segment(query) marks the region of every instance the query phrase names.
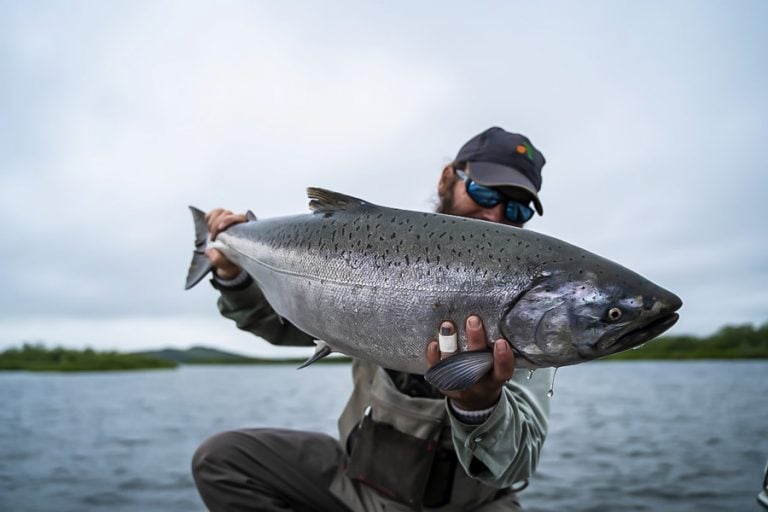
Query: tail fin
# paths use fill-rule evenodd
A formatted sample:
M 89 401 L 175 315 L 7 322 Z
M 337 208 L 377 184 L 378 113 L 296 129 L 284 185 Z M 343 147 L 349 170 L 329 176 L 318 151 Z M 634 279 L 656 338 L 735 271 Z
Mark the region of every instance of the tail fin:
M 195 207 L 189 206 L 193 216 L 195 231 L 195 246 L 192 259 L 186 280 L 186 284 L 185 289 L 190 289 L 203 279 L 208 272 L 213 268 L 209 259 L 205 254 L 208 236 L 208 228 L 205 219 L 205 213 Z

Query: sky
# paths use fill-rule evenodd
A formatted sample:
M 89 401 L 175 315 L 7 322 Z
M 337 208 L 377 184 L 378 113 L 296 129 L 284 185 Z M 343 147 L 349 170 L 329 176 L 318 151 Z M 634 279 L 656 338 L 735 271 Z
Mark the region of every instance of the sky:
M 193 227 L 187 205 L 255 212 L 261 218 L 307 212 L 306 186 L 321 186 L 387 206 L 432 211 L 439 172 L 470 137 L 493 125 L 527 135 L 546 157 L 541 196 L 545 212 L 528 226 L 619 262 L 680 295 L 684 302 L 680 320 L 669 334 L 709 335 L 725 324 L 762 324 L 768 321 L 768 175 L 762 154 L 768 141 L 768 3 L 761 0 L 723 1 L 376 2 L 132 1 L 0 2 L 0 350 L 28 341 L 78 348 L 133 350 L 201 345 L 261 356 L 307 354 L 307 349 L 276 349 L 217 315 L 215 290 L 205 284 L 186 292 L 182 289 L 193 246 Z

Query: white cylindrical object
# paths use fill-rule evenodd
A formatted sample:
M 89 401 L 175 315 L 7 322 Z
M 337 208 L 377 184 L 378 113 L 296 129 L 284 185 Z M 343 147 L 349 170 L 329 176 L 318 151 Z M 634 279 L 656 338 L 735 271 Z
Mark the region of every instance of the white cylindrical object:
M 455 332 L 450 335 L 446 335 L 441 332 L 438 337 L 439 345 L 440 350 L 441 354 L 450 354 L 456 352 L 458 348 L 457 339 L 457 335 Z

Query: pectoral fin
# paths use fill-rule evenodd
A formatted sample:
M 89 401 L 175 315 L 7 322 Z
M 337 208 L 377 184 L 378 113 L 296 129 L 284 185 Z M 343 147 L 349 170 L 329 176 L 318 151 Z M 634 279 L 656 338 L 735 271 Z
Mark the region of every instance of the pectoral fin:
M 333 351 L 325 342 L 317 340 L 316 343 L 317 345 L 315 353 L 305 362 L 296 369 L 301 369 L 306 367 L 327 356 Z
M 493 368 L 493 353 L 489 350 L 480 350 L 461 352 L 443 360 L 428 370 L 425 375 L 425 379 L 440 390 L 450 391 L 468 388 L 487 374 Z

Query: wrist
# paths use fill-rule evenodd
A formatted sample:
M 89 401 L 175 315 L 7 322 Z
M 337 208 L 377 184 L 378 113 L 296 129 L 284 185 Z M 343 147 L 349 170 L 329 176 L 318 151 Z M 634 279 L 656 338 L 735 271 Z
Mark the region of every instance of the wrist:
M 230 281 L 238 278 L 244 274 L 243 270 L 236 266 L 222 268 L 214 267 L 213 273 L 215 278 L 220 281 Z
M 214 287 L 220 290 L 238 290 L 243 289 L 250 285 L 252 279 L 248 273 L 242 270 L 231 279 L 225 279 L 215 272 L 213 276 L 212 283 Z
M 470 410 L 464 409 L 452 399 L 448 400 L 450 410 L 452 411 L 454 416 L 461 422 L 472 425 L 478 425 L 484 423 L 491 415 L 495 409 L 496 404 L 484 409 L 476 410 Z
M 490 395 L 485 394 L 467 393 L 462 393 L 457 396 L 450 396 L 451 402 L 461 409 L 467 411 L 472 411 L 483 410 L 494 407 L 498 402 L 502 393 L 501 387 L 496 392 Z

